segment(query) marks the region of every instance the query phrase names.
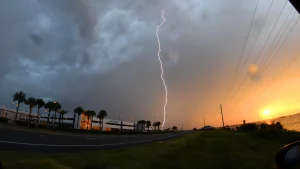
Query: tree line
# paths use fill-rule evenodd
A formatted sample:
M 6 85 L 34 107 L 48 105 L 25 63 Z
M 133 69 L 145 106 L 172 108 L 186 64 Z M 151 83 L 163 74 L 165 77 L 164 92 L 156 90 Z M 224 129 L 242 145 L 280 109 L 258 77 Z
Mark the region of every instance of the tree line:
M 18 91 L 20 92 L 16 92 L 13 96 L 13 102 L 17 102 L 16 109 L 15 122 L 16 122 L 19 111 L 20 104 L 24 103 L 24 104 L 29 106 L 29 113 L 28 124 L 30 124 L 32 116 L 31 116 L 33 108 L 37 107 L 37 112 L 36 117 L 39 118 L 41 108 L 44 108 L 48 110 L 47 121 L 47 125 L 49 128 L 50 124 L 50 120 L 51 112 L 53 117 L 52 120 L 52 124 L 53 126 L 56 122 L 57 113 L 59 113 L 59 126 L 61 123 L 61 119 L 63 119 L 65 114 L 69 113 L 68 112 L 67 110 L 63 110 L 61 104 L 57 101 L 48 101 L 46 104 L 43 99 L 39 98 L 29 97 L 27 98 L 25 93 L 22 91 Z M 79 106 L 74 109 L 74 113 L 77 114 L 77 130 L 79 127 L 79 118 L 82 113 L 86 116 L 87 116 L 88 122 L 96 116 L 99 120 L 99 130 L 104 129 L 103 125 L 103 121 L 106 116 L 107 116 L 107 112 L 105 110 L 101 110 L 98 114 L 93 110 L 86 110 Z M 136 123 L 145 125 L 148 129 L 148 132 L 151 125 L 153 126 L 155 130 L 160 130 L 161 122 L 157 121 L 152 124 L 151 121 L 147 120 L 140 120 Z M 177 127 L 175 125 L 172 129 L 172 130 L 177 131 Z M 85 125 L 87 130 L 89 129 L 89 125 Z M 91 121 L 90 125 L 90 129 L 92 129 L 92 123 Z M 172 128 L 169 128 L 165 130 L 169 130 Z
M 143 124 L 144 125 L 148 128 L 148 132 L 151 125 L 151 121 L 147 120 L 148 121 L 144 120 L 140 120 L 136 123 L 139 124 Z M 154 130 L 158 129 L 159 131 L 160 129 L 161 122 L 157 121 L 158 122 L 154 122 L 152 125 L 154 128 Z M 173 126 L 172 129 L 173 131 L 177 131 L 178 130 L 176 126 Z M 168 128 L 168 129 L 165 130 L 167 131 L 172 130 L 170 129 L 172 128 Z
M 25 93 L 22 91 L 18 91 L 20 92 L 16 92 L 13 96 L 13 101 L 17 102 L 16 109 L 15 122 L 17 121 L 17 117 L 19 113 L 19 110 L 20 104 L 24 103 L 24 104 L 29 106 L 29 113 L 28 124 L 30 124 L 31 120 L 32 109 L 37 106 L 37 115 L 36 113 L 37 118 L 39 117 L 40 113 L 40 109 L 44 107 L 46 109 L 48 109 L 47 124 L 48 127 L 50 123 L 50 118 L 51 112 L 54 117 L 53 119 L 52 117 L 52 124 L 56 124 L 56 116 L 58 112 L 59 114 L 59 124 L 61 124 L 61 119 L 63 119 L 65 114 L 69 113 L 68 112 L 67 110 L 63 110 L 61 105 L 59 102 L 55 101 L 49 101 L 45 103 L 44 99 L 31 97 L 27 98 Z M 77 126 L 78 129 L 79 125 L 79 118 L 81 114 L 85 114 L 87 117 L 89 122 L 95 115 L 99 120 L 99 131 L 101 127 L 100 124 L 102 124 L 102 131 L 103 129 L 103 119 L 107 116 L 107 112 L 105 110 L 101 110 L 96 116 L 96 112 L 93 110 L 85 110 L 81 107 L 79 106 L 74 109 L 74 113 L 77 114 L 77 121 L 78 119 Z M 87 131 L 89 128 L 89 124 L 88 126 L 87 124 Z M 92 124 L 91 122 L 91 126 L 90 128 L 92 128 Z M 54 119 L 54 123 L 53 122 Z

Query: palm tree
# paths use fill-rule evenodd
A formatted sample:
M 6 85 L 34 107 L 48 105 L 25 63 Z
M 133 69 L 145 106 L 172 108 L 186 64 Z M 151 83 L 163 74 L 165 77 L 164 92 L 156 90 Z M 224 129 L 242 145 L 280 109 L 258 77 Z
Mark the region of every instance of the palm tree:
M 155 131 L 156 130 L 157 122 L 155 122 L 151 125 L 155 127 Z
M 32 97 L 29 98 L 24 100 L 24 103 L 29 106 L 29 110 L 30 108 L 29 113 L 29 119 L 28 126 L 30 124 L 31 120 L 31 116 L 32 110 L 37 104 L 36 99 Z
M 148 129 L 149 132 L 149 128 L 151 125 L 151 121 L 147 120 L 149 121 L 146 121 L 146 125 Z
M 141 124 L 146 124 L 146 121 L 144 120 L 140 120 L 136 123 Z
M 99 131 L 101 130 L 101 126 L 100 123 L 101 125 L 100 121 L 101 123 L 101 118 L 100 113 L 96 116 L 99 120 Z
M 102 132 L 104 128 L 104 124 L 103 121 L 106 116 L 107 116 L 107 112 L 105 110 L 101 110 L 97 116 L 99 118 L 99 122 L 100 120 L 102 124 Z M 100 129 L 100 122 L 99 124 L 99 131 Z
M 139 120 L 137 123 L 142 125 L 142 131 L 144 131 L 144 129 L 146 122 L 145 120 Z
M 61 109 L 61 106 L 59 102 L 53 102 L 54 118 L 54 124 L 53 122 L 53 118 L 52 121 L 53 125 L 55 126 L 56 120 L 56 114 L 59 109 Z
M 159 121 L 155 123 L 157 123 L 158 130 L 160 130 L 161 121 L 160 123 Z
M 80 107 L 78 107 L 74 109 L 74 113 L 77 114 L 77 128 L 78 130 L 79 123 L 79 119 L 80 115 L 84 113 L 84 112 L 83 108 L 79 106 Z
M 68 113 L 68 111 L 64 110 L 62 110 L 58 113 L 60 113 L 59 124 L 61 127 L 61 120 L 62 118 L 62 122 L 63 124 L 64 115 Z
M 103 123 L 104 125 L 103 121 L 106 116 L 107 116 L 107 112 L 105 110 L 101 110 L 99 113 L 100 117 L 101 117 L 102 127 L 102 132 L 104 128 L 103 127 Z
M 88 119 L 88 123 L 90 120 L 90 118 L 91 116 L 93 120 L 93 116 L 97 115 L 96 114 L 95 111 L 91 110 L 87 110 L 86 112 L 85 110 L 85 115 L 86 115 Z M 92 128 L 92 121 L 91 123 L 91 130 Z M 88 124 L 87 125 L 87 131 L 88 129 Z
M 41 108 L 45 106 L 45 103 L 43 99 L 38 99 L 36 100 L 38 108 L 37 114 L 37 118 L 38 120 L 38 116 L 40 113 L 39 114 L 40 108 Z
M 17 116 L 19 111 L 20 104 L 24 102 L 26 98 L 26 94 L 22 91 L 18 91 L 20 92 L 16 92 L 13 97 L 13 101 L 17 101 L 17 111 L 15 117 L 15 122 L 17 120 Z
M 173 125 L 172 130 L 177 131 L 178 130 L 176 126 L 174 126 Z
M 47 109 L 48 109 L 47 126 L 48 125 L 49 127 L 49 121 L 51 112 L 54 110 L 54 102 L 50 101 L 46 103 L 44 107 Z
M 96 112 L 92 110 L 91 113 L 91 129 L 92 131 L 93 118 L 96 114 Z

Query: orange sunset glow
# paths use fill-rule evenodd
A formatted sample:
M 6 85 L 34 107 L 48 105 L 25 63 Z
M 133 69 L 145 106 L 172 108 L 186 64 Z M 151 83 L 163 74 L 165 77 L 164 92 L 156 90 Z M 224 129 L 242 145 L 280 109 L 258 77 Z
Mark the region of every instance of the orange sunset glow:
M 125 1 L 120 5 L 110 2 L 105 3 L 95 0 L 87 1 L 83 0 L 68 11 L 71 4 L 58 1 L 33 3 L 28 14 L 19 13 L 15 15 L 14 3 L 7 0 L 7 15 L 3 16 L 3 30 L 1 38 L 2 48 L 0 78 L 0 105 L 15 109 L 15 105 L 11 104 L 11 93 L 22 90 L 30 96 L 43 98 L 48 101 L 55 100 L 64 104 L 63 108 L 71 112 L 75 107 L 80 106 L 93 110 L 106 109 L 111 119 L 121 119 L 134 122 L 141 120 L 160 121 L 164 129 L 175 126 L 188 129 L 199 128 L 205 125 L 222 126 L 221 105 L 225 125 L 241 124 L 244 120 L 248 122 L 262 121 L 300 113 L 300 59 L 299 55 L 300 23 L 300 15 L 289 1 L 283 0 L 216 0 L 212 1 L 190 0 L 163 0 L 148 4 L 140 9 L 128 9 Z M 26 106 L 21 103 L 20 110 L 28 111 Z M 139 5 L 131 7 L 142 7 L 143 2 L 138 1 Z M 20 3 L 29 4 L 20 0 Z M 42 110 L 44 115 L 48 114 Z M 41 10 L 41 6 L 46 8 Z

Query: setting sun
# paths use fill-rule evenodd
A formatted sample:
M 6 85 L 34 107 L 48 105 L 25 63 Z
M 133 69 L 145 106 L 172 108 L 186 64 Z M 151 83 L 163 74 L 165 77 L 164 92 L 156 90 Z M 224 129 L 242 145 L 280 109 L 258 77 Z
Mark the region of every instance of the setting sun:
M 262 113 L 267 116 L 268 115 L 270 114 L 270 110 L 266 110 Z

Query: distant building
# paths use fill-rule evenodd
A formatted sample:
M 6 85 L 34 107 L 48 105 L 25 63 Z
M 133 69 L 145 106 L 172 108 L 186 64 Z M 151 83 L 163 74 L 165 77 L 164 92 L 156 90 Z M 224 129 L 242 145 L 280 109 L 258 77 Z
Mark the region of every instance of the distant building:
M 64 124 L 74 126 L 74 129 L 87 129 L 92 130 L 102 130 L 102 125 L 98 118 L 96 117 L 91 118 L 88 120 L 87 116 L 83 114 L 80 115 L 78 120 L 77 114 L 73 117 L 66 117 L 62 120 Z M 103 125 L 104 131 L 131 131 L 135 130 L 143 132 L 147 131 L 145 125 L 140 124 L 138 126 L 137 124 L 133 122 L 129 122 L 104 118 L 104 123 Z M 3 107 L 4 108 L 0 108 L 0 117 L 8 118 L 10 123 L 11 122 L 15 120 L 16 110 Z M 48 116 L 47 115 L 43 116 L 37 116 L 35 111 L 31 113 L 32 120 L 38 120 L 38 122 L 37 123 L 46 125 Z M 18 115 L 17 120 L 28 120 L 29 116 L 29 112 L 19 111 Z M 59 125 L 58 124 L 59 118 L 58 120 L 59 113 L 57 113 L 56 121 L 55 125 Z M 52 124 L 51 122 L 53 118 L 52 114 L 51 112 L 50 119 L 50 123 Z M 150 129 L 151 131 L 151 126 Z
M 0 117 L 7 118 L 10 120 L 8 121 L 14 121 L 16 117 L 16 110 L 14 109 L 6 108 L 4 105 L 1 109 L 0 107 Z M 29 117 L 29 112 L 24 111 L 20 111 L 19 109 L 18 115 L 16 120 L 27 120 Z M 37 117 L 35 113 L 32 113 L 31 116 L 32 118 L 36 118 Z
M 0 117 L 7 118 L 8 118 L 9 122 L 12 122 L 16 120 L 19 121 L 25 121 L 29 119 L 29 112 L 19 110 L 17 117 L 16 119 L 16 110 L 14 109 L 6 108 L 4 105 L 1 109 L 0 107 Z M 47 115 L 45 116 L 37 115 L 37 112 L 32 112 L 31 115 L 31 119 L 39 124 L 46 124 L 48 119 Z M 64 118 L 60 120 L 63 120 L 63 123 L 69 126 L 70 126 L 71 123 L 73 128 L 74 119 L 75 118 L 65 117 Z M 57 115 L 56 126 L 59 121 L 59 117 L 58 119 L 59 113 L 57 113 Z M 54 117 L 51 114 L 50 117 L 50 123 Z
M 117 120 L 115 120 L 104 118 L 103 121 L 104 122 L 103 126 L 103 130 L 106 131 L 125 131 L 136 130 L 136 123 L 132 122 L 128 122 Z M 78 129 L 87 129 L 91 130 L 91 123 L 92 125 L 92 130 L 102 130 L 102 125 L 98 118 L 94 116 L 92 120 L 90 116 L 89 122 L 87 116 L 83 114 L 81 114 L 79 120 Z M 78 124 L 77 118 L 75 118 L 75 128 L 77 128 L 77 122 Z

